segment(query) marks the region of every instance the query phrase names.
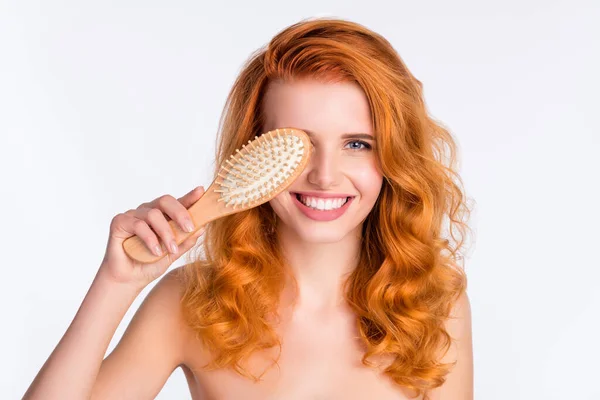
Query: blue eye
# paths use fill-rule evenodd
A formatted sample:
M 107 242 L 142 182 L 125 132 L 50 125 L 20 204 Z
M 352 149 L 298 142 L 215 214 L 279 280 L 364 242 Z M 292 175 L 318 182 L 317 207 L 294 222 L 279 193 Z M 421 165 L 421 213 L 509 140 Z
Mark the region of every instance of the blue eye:
M 357 143 L 361 144 L 365 146 L 364 148 L 352 148 L 351 150 L 361 151 L 363 150 L 367 150 L 371 149 L 371 145 L 369 143 L 359 140 L 353 140 L 355 141 L 348 142 L 348 144 L 353 143 Z

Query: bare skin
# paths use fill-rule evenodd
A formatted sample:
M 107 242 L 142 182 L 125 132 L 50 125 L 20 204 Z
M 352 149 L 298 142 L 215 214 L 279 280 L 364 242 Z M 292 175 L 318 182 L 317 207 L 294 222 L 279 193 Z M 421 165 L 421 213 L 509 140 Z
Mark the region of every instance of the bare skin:
M 111 223 L 107 251 L 96 276 L 69 328 L 35 378 L 23 399 L 151 399 L 156 397 L 172 372 L 181 367 L 187 378 L 192 398 L 217 400 L 232 399 L 410 399 L 415 393 L 397 385 L 384 375 L 360 363 L 364 348 L 357 334 L 355 317 L 344 303 L 340 283 L 354 267 L 360 246 L 361 223 L 377 199 L 382 179 L 369 146 L 375 146 L 374 141 L 359 141 L 341 136 L 350 132 L 372 134 L 368 103 L 360 89 L 354 84 L 328 84 L 308 81 L 273 85 L 266 97 L 266 121 L 274 127 L 291 126 L 311 130 L 315 153 L 308 166 L 290 188 L 270 201 L 278 217 L 277 233 L 291 272 L 298 282 L 298 292 L 286 284 L 281 299 L 281 323 L 275 327 L 283 343 L 279 367 L 270 369 L 260 383 L 254 383 L 231 370 L 206 371 L 201 368 L 211 357 L 183 320 L 180 308 L 182 285 L 177 268 L 163 276 L 144 300 L 115 349 L 104 359 L 110 341 L 127 310 L 144 287 L 164 274 L 173 261 L 191 248 L 202 233 L 201 228 L 178 248 L 154 264 L 137 264 L 122 249 L 123 240 L 137 234 L 151 250 L 158 244 L 166 252 L 174 236 L 167 221 L 172 218 L 185 230 L 187 208 L 202 195 L 202 189 L 193 190 L 179 199 L 163 196 L 116 216 Z M 427 393 L 429 400 L 472 400 L 473 377 L 470 310 L 468 297 L 462 296 L 446 329 L 456 341 L 442 362 L 458 361 L 444 385 Z M 346 213 L 334 221 L 316 222 L 299 212 L 289 191 L 344 193 L 355 197 Z M 276 355 L 275 350 L 254 354 L 246 365 L 258 376 Z M 379 359 L 380 365 L 384 368 L 390 360 Z
M 263 376 L 261 383 L 256 383 L 239 375 L 231 370 L 206 371 L 201 368 L 208 360 L 211 355 L 201 350 L 203 345 L 192 339 L 187 342 L 184 363 L 181 367 L 186 376 L 193 399 L 219 400 L 224 399 L 246 399 L 250 400 L 277 399 L 301 400 L 312 399 L 316 400 L 353 399 L 422 399 L 423 397 L 409 397 L 413 392 L 394 384 L 389 378 L 375 370 L 362 365 L 360 360 L 364 350 L 357 333 L 354 315 L 349 310 L 341 310 L 331 315 L 308 315 L 300 310 L 289 310 L 279 310 L 283 320 L 276 329 L 282 341 L 281 357 L 278 362 L 279 368 L 273 367 Z M 270 360 L 277 356 L 278 348 L 274 350 L 253 355 L 246 365 L 257 376 L 272 364 Z
M 178 277 L 181 268 L 176 268 L 163 277 L 144 300 L 117 346 L 106 359 L 102 359 L 118 324 L 140 290 L 119 284 L 98 275 L 69 329 L 26 393 L 24 399 L 62 399 L 66 398 L 119 399 L 150 399 L 155 397 L 176 368 L 182 368 L 187 378 L 192 399 L 335 399 L 339 398 L 352 399 L 377 398 L 410 399 L 411 391 L 395 385 L 383 375 L 359 364 L 362 347 L 357 339 L 352 316 L 346 309 L 327 315 L 281 309 L 282 324 L 277 327 L 283 342 L 279 372 L 273 368 L 266 374 L 264 382 L 256 384 L 239 376 L 232 370 L 205 371 L 201 368 L 210 357 L 182 319 L 179 306 L 182 285 Z M 459 346 L 459 369 L 450 375 L 447 384 L 429 394 L 431 399 L 473 399 L 469 388 L 472 383 L 472 366 L 470 362 L 470 315 L 467 301 L 466 306 L 459 309 L 457 322 L 449 327 L 452 336 L 463 340 L 463 345 Z M 254 355 L 249 364 L 253 372 L 262 372 L 272 354 Z M 448 359 L 457 357 L 454 351 Z M 444 389 L 449 395 L 440 396 Z
M 472 354 L 469 319 L 470 315 L 468 300 L 465 296 L 455 310 L 456 321 L 448 325 L 450 335 L 457 338 L 457 342 L 442 360 L 448 362 L 458 359 L 458 365 L 448 376 L 445 384 L 418 397 L 414 397 L 416 392 L 398 385 L 380 371 L 392 361 L 384 358 L 370 359 L 379 361 L 380 369 L 365 367 L 360 360 L 364 352 L 364 348 L 357 334 L 354 315 L 348 311 L 327 317 L 288 315 L 277 329 L 282 341 L 281 356 L 276 367 L 269 369 L 260 383 L 255 383 L 230 370 L 205 371 L 201 368 L 211 357 L 197 341 L 190 338 L 185 345 L 185 357 L 181 367 L 186 376 L 193 399 L 212 400 L 239 399 L 334 400 L 339 399 L 442 400 L 473 400 Z M 277 350 L 254 354 L 247 364 L 257 376 L 272 364 L 270 360 L 276 357 Z

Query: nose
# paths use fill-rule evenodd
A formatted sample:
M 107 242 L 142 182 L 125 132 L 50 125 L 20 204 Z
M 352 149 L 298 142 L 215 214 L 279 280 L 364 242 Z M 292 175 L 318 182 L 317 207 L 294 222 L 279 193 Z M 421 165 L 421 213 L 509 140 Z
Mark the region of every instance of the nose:
M 341 183 L 341 179 L 340 161 L 337 154 L 334 152 L 327 152 L 326 149 L 315 147 L 311 156 L 308 166 L 308 181 L 312 184 L 322 189 L 326 189 L 337 186 Z

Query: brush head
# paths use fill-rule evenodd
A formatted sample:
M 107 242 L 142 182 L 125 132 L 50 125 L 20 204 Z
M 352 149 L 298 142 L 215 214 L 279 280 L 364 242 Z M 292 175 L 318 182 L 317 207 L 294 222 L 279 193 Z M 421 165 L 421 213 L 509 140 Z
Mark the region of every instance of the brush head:
M 220 194 L 219 202 L 224 202 L 225 206 L 234 208 L 252 208 L 268 201 L 284 190 L 298 177 L 305 167 L 312 151 L 312 145 L 309 137 L 304 131 L 293 128 L 280 128 L 265 133 L 244 145 L 222 165 L 218 173 L 218 178 L 215 182 L 216 187 L 215 192 Z

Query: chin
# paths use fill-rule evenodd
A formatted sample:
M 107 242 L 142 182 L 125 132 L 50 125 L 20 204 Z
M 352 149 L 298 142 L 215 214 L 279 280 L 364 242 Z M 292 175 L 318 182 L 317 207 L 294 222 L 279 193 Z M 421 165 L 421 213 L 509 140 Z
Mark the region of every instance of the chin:
M 336 243 L 341 241 L 350 233 L 356 229 L 349 229 L 346 227 L 336 227 L 332 226 L 328 227 L 320 226 L 316 225 L 311 227 L 304 227 L 298 226 L 292 227 L 292 231 L 296 234 L 299 239 L 306 243 L 319 244 Z
M 335 243 L 339 242 L 343 239 L 345 235 L 342 235 L 337 232 L 332 232 L 331 234 L 323 233 L 319 235 L 305 235 L 301 234 L 299 235 L 302 240 L 307 243 L 316 244 L 322 244 Z

